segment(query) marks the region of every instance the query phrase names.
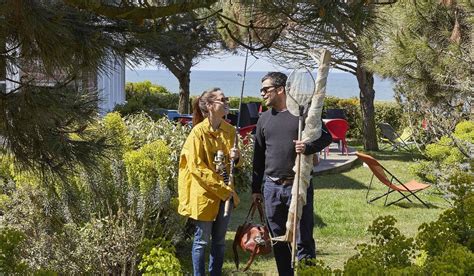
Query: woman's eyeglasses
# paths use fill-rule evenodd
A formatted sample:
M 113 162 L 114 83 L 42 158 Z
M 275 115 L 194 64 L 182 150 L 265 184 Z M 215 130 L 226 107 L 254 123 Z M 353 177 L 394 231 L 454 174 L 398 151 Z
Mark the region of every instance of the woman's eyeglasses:
M 229 101 L 229 97 L 222 97 L 224 98 L 217 99 L 216 98 L 214 102 L 228 103 Z

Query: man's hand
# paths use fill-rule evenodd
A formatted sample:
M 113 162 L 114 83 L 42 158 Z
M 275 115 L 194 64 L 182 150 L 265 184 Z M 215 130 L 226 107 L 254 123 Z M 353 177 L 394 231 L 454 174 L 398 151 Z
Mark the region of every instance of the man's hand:
M 293 141 L 295 144 L 295 149 L 296 153 L 304 153 L 305 149 L 306 149 L 306 145 L 305 142 L 298 140 L 293 140 Z
M 261 203 L 263 202 L 263 198 L 261 193 L 253 193 L 252 195 L 252 199 L 254 203 Z

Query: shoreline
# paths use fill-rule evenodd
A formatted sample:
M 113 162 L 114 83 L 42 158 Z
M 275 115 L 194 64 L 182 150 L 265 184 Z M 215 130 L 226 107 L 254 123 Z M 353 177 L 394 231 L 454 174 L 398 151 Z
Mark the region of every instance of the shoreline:
M 222 89 L 227 96 L 240 96 L 242 88 L 242 75 L 240 71 L 219 71 L 197 70 L 191 72 L 190 91 L 190 95 L 199 95 L 204 91 L 212 87 L 218 87 Z M 179 85 L 178 81 L 174 75 L 166 69 L 142 70 L 138 69 L 134 70 L 126 69 L 125 78 L 126 82 L 138 82 L 149 81 L 154 84 L 164 86 L 168 91 L 177 93 L 179 90 Z M 359 90 L 356 77 L 349 73 L 343 72 L 330 72 L 326 89 L 327 95 L 345 99 L 354 98 L 359 98 Z M 259 88 L 261 84 L 261 78 L 268 72 L 258 71 L 247 71 L 244 92 L 244 96 L 260 97 Z M 392 102 L 395 101 L 393 88 L 394 84 L 389 80 L 384 80 L 375 76 L 375 100 Z

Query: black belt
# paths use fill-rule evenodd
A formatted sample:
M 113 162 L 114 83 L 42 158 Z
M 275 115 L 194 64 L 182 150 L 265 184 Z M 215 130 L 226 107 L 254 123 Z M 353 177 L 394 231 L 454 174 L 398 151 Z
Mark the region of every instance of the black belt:
M 293 177 L 289 178 L 280 178 L 267 176 L 267 178 L 276 184 L 281 185 L 292 185 L 294 180 L 294 178 Z

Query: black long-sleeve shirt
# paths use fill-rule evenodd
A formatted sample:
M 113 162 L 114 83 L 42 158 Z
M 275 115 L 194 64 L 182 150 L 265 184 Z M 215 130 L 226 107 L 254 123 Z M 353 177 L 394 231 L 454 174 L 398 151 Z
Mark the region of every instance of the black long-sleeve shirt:
M 280 178 L 289 178 L 294 177 L 293 167 L 295 163 L 296 156 L 295 145 L 293 141 L 298 139 L 298 117 L 293 115 L 289 111 L 277 112 L 273 108 L 263 113 L 258 121 L 256 130 L 253 163 L 252 193 L 261 193 L 261 186 L 264 175 Z M 330 144 L 333 139 L 323 123 L 322 133 L 320 138 L 314 141 L 307 142 L 304 154 L 312 154 L 320 151 Z

